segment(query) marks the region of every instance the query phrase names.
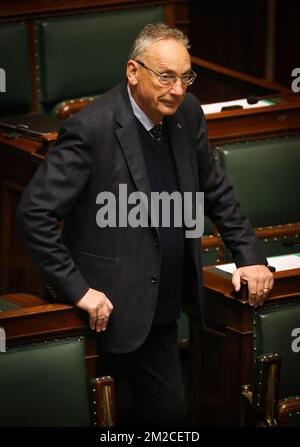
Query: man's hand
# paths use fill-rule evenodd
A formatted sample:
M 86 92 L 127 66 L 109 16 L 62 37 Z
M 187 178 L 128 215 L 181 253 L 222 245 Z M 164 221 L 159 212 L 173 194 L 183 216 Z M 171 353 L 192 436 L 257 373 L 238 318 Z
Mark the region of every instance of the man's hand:
M 96 332 L 105 331 L 108 321 L 110 315 L 113 309 L 113 305 L 112 304 L 105 294 L 101 292 L 94 289 L 89 289 L 83 297 L 77 301 L 76 306 L 88 312 L 89 315 L 90 327 L 93 330 L 97 329 Z
M 241 281 L 246 281 L 248 285 L 248 299 L 250 305 L 256 307 L 263 304 L 264 299 L 266 298 L 269 292 L 272 288 L 274 283 L 273 275 L 265 265 L 251 265 L 236 269 L 233 273 L 232 279 L 232 283 L 237 293 L 241 287 Z

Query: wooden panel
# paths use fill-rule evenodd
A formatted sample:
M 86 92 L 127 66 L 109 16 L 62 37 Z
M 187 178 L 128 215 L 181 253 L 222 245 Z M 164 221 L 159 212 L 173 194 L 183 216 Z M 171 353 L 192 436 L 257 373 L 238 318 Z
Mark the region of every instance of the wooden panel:
M 21 2 L 18 0 L 2 0 L 0 12 L 0 20 L 17 19 L 28 19 L 62 15 L 76 14 L 81 14 L 84 12 L 97 12 L 148 6 L 159 5 L 165 6 L 168 12 L 166 19 L 171 18 L 170 12 L 173 8 L 174 12 L 175 24 L 177 18 L 180 22 L 180 16 L 182 12 L 188 21 L 188 16 L 184 9 L 189 0 L 162 0 L 158 1 L 154 0 L 73 0 L 66 1 L 58 0 L 43 0 L 43 2 L 36 0 L 29 0 L 25 2 Z M 167 19 L 167 23 L 174 24 L 172 20 L 169 23 Z M 176 12 L 177 7 L 178 11 Z
M 300 30 L 299 26 L 300 4 L 298 0 L 248 0 L 241 2 L 237 0 L 201 2 L 197 0 L 191 0 L 190 9 L 190 34 L 193 55 L 206 59 L 219 65 L 244 72 L 260 78 L 272 79 L 291 89 L 291 75 L 292 69 L 299 66 Z
M 294 78 L 291 77 L 292 70 L 297 67 L 300 67 L 299 55 L 300 41 L 300 29 L 299 25 L 300 9 L 300 4 L 298 0 L 291 0 L 287 2 L 283 0 L 277 0 L 276 3 L 277 6 L 276 11 L 276 41 L 275 64 L 275 79 L 279 82 L 288 87 L 291 88 L 291 83 Z
M 267 26 L 267 2 L 260 0 L 245 0 L 242 2 L 235 0 L 229 0 L 222 2 L 214 0 L 207 2 L 200 2 L 197 0 L 192 0 L 190 10 L 191 23 L 190 34 L 193 54 L 220 65 L 247 73 L 259 77 L 263 77 L 265 68 L 264 60 L 265 56 L 265 47 Z

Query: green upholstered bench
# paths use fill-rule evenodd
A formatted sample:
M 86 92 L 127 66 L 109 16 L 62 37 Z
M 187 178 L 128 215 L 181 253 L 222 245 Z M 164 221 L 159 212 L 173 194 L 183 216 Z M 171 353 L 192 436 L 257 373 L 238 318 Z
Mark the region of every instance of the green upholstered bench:
M 125 78 L 127 58 L 132 44 L 135 37 L 145 24 L 164 21 L 164 13 L 161 5 L 152 7 L 134 8 L 126 10 L 81 15 L 42 20 L 37 22 L 37 63 L 40 74 L 40 101 L 43 109 L 48 112 L 59 103 L 68 99 L 97 95 L 108 90 Z
M 95 381 L 89 392 L 84 359 L 84 341 L 83 337 L 74 338 L 62 339 L 10 349 L 6 352 L 0 354 L 0 427 L 38 427 L 42 426 L 53 427 L 68 427 L 97 425 L 102 408 L 103 401 L 98 393 L 99 389 Z M 88 397 L 91 392 L 91 399 Z
M 259 424 L 269 426 L 296 424 L 300 421 L 299 415 L 300 409 L 300 361 L 299 357 L 300 339 L 300 301 L 298 296 L 288 302 L 284 302 L 267 305 L 253 312 L 253 346 L 254 368 L 251 403 Z
M 5 76 L 6 91 L 0 93 L 0 116 L 7 116 L 16 113 L 25 113 L 29 112 L 32 101 L 31 72 L 29 57 L 29 45 L 26 24 L 23 22 L 17 22 L 15 23 L 4 23 L 0 24 L 0 68 L 4 70 Z
M 300 161 L 300 135 L 295 135 L 284 136 L 222 145 L 216 147 L 216 152 L 219 162 L 227 174 L 234 187 L 236 197 L 240 201 L 243 211 L 249 218 L 253 227 L 259 229 L 257 233 L 261 240 L 265 253 L 269 256 L 297 251 L 296 249 L 284 247 L 281 242 L 293 232 L 293 224 L 299 225 L 300 219 L 300 177 L 299 173 Z M 265 235 L 264 229 L 270 230 L 270 237 Z M 226 252 L 227 260 L 231 259 Z

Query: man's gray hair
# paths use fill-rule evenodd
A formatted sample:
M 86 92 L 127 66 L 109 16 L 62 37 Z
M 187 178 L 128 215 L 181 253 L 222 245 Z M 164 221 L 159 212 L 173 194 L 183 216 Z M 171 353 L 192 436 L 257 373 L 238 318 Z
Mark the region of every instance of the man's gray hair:
M 187 50 L 190 47 L 188 39 L 180 30 L 176 28 L 172 28 L 167 25 L 163 23 L 158 23 L 154 24 L 150 24 L 146 25 L 142 31 L 138 35 L 132 47 L 129 55 L 129 59 L 135 59 L 145 52 L 149 45 L 155 42 L 166 39 L 172 39 L 177 41 L 181 43 Z

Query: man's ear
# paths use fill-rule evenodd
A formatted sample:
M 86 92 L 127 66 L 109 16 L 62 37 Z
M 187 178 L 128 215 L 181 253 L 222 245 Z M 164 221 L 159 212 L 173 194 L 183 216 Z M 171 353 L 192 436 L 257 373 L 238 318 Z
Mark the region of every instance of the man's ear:
M 137 80 L 137 66 L 134 60 L 129 60 L 127 64 L 127 76 L 129 84 L 134 85 L 136 85 L 138 81 Z

